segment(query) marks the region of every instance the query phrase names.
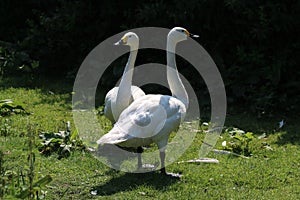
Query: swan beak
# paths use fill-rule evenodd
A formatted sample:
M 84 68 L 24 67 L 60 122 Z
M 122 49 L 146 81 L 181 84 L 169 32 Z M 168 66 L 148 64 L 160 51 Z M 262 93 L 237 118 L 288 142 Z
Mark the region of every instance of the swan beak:
M 196 35 L 191 33 L 186 30 L 184 30 L 187 36 L 197 38 L 200 36 L 198 35 Z
M 122 40 L 117 41 L 119 42 L 114 43 L 114 45 L 121 45 L 122 44 Z
M 117 42 L 113 44 L 115 45 L 125 45 L 126 44 L 123 39 L 122 39 Z
M 115 45 L 125 45 L 127 42 L 128 38 L 125 36 L 124 36 L 121 38 L 122 39 L 117 42 L 113 44 Z

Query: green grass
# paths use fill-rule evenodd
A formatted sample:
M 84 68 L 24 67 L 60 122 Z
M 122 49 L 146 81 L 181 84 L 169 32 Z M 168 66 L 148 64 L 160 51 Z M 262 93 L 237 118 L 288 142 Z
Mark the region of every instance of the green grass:
M 226 121 L 226 127 L 237 127 L 246 131 L 253 132 L 255 137 L 249 144 L 252 155 L 249 159 L 227 155 L 217 155 L 211 152 L 208 156 L 219 160 L 220 164 L 197 164 L 183 163 L 179 164 L 176 162 L 197 158 L 204 134 L 198 132 L 193 143 L 185 153 L 174 163 L 167 167 L 167 170 L 183 174 L 181 180 L 163 176 L 156 172 L 144 174 L 135 174 L 120 172 L 112 170 L 86 151 L 73 151 L 70 156 L 59 160 L 56 154 L 48 156 L 41 155 L 35 147 L 34 151 L 35 155 L 35 180 L 50 174 L 54 181 L 41 188 L 47 192 L 45 199 L 176 199 L 298 199 L 300 195 L 300 147 L 299 118 L 282 115 L 276 115 L 257 118 L 247 113 L 239 112 L 229 112 Z M 28 154 L 27 135 L 29 127 L 36 135 L 35 144 L 39 143 L 37 135 L 43 131 L 52 131 L 65 130 L 65 122 L 70 121 L 74 131 L 74 124 L 72 120 L 71 105 L 71 85 L 62 88 L 63 80 L 55 82 L 45 80 L 34 83 L 35 87 L 25 86 L 11 82 L 0 81 L 0 99 L 10 99 L 21 102 L 25 105 L 25 109 L 33 114 L 29 115 L 14 115 L 6 117 L 0 117 L 0 129 L 6 127 L 8 134 L 0 136 L 0 150 L 4 153 L 2 164 L 6 172 L 3 176 L 6 180 L 9 185 L 12 181 L 10 173 L 27 172 L 29 168 L 27 158 Z M 223 133 L 215 148 L 222 149 L 221 142 L 232 140 L 227 133 Z M 98 119 L 103 125 L 104 132 L 109 129 L 108 122 L 103 116 Z M 286 124 L 282 129 L 278 129 L 278 123 L 282 118 L 286 120 Z M 266 132 L 266 137 L 261 139 L 257 137 Z M 265 148 L 268 145 L 272 150 Z

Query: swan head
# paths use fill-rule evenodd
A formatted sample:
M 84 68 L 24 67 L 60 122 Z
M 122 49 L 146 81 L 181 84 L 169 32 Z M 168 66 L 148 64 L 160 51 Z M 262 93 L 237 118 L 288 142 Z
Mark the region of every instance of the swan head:
M 117 45 L 126 45 L 130 46 L 131 50 L 137 50 L 139 45 L 139 38 L 136 33 L 131 32 L 129 32 L 125 34 L 119 41 L 114 44 Z
M 168 35 L 168 39 L 170 39 L 174 41 L 179 42 L 186 40 L 187 40 L 188 37 L 200 37 L 197 35 L 192 34 L 184 28 L 180 27 L 175 27 L 172 29 L 171 30 Z

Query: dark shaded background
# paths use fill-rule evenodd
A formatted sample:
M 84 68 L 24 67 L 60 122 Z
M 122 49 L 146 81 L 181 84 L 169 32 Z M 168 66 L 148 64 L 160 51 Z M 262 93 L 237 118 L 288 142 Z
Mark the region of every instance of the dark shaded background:
M 299 112 L 300 82 L 299 78 L 300 72 L 299 67 L 300 1 L 294 0 L 277 1 L 269 0 L 264 1 L 252 0 L 218 0 L 160 1 L 152 0 L 110 1 L 87 0 L 83 1 L 43 0 L 0 0 L 0 76 L 6 77 L 23 74 L 33 77 L 46 75 L 72 79 L 84 58 L 95 46 L 108 37 L 121 31 L 133 28 L 150 26 L 170 28 L 177 26 L 182 26 L 193 32 L 201 35 L 199 42 L 210 53 L 217 65 L 222 75 L 226 88 L 229 105 L 242 106 L 245 110 L 257 113 L 276 112 Z M 178 68 L 194 85 L 197 93 L 205 98 L 201 99 L 202 106 L 209 105 L 209 98 L 204 84 L 199 84 L 199 77 L 193 77 L 193 71 L 188 68 Z M 125 57 L 112 65 L 101 83 L 108 91 L 121 75 L 123 69 L 114 67 L 123 62 Z M 162 61 L 164 52 L 154 52 L 150 50 L 139 53 L 137 64 Z M 157 92 L 157 86 L 148 86 L 146 90 Z M 178 62 L 186 64 L 184 60 L 179 58 Z M 149 58 L 141 61 L 140 57 Z

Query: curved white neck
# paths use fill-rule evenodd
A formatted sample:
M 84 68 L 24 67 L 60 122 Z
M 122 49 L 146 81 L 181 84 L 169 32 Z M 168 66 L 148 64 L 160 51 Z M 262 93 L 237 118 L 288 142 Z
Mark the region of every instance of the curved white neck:
M 120 82 L 118 91 L 116 99 L 116 105 L 118 105 L 117 107 L 121 109 L 119 110 L 117 110 L 115 114 L 117 114 L 114 116 L 119 116 L 120 113 L 129 105 L 131 97 L 131 91 L 132 79 L 134 70 L 134 66 L 136 59 L 138 50 L 136 49 L 138 48 L 131 48 L 130 54 L 122 76 L 122 78 Z
M 188 96 L 184 86 L 179 76 L 178 69 L 177 71 L 176 61 L 175 56 L 176 58 L 175 51 L 177 42 L 170 38 L 168 38 L 167 43 L 167 78 L 168 82 L 172 95 L 178 99 L 183 102 L 187 109 L 189 103 Z

